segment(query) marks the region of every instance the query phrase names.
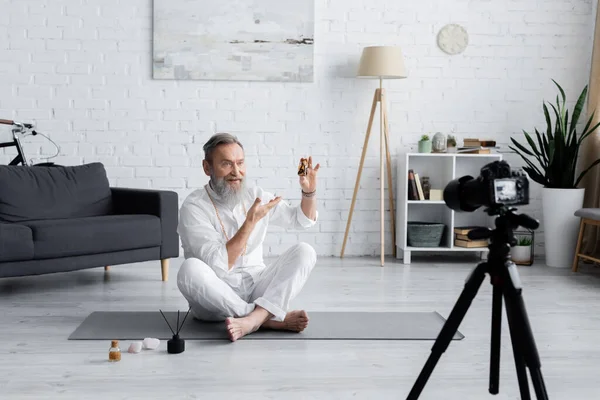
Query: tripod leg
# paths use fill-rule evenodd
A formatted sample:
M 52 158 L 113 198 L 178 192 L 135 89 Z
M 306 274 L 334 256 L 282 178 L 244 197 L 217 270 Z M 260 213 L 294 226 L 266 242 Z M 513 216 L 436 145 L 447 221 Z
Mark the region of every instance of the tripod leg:
M 492 309 L 491 343 L 490 362 L 489 393 L 494 394 L 498 394 L 499 390 L 500 353 L 501 335 L 502 305 L 502 289 L 497 277 L 492 277 L 493 286 Z
M 518 323 L 515 319 L 515 315 L 513 309 L 514 305 L 509 298 L 506 302 L 506 307 L 507 317 L 513 352 L 517 376 L 521 398 L 523 400 L 529 400 L 530 398 L 529 384 L 527 378 L 527 373 L 522 351 L 522 343 L 520 343 L 521 336 L 519 333 Z
M 516 267 L 514 263 L 509 263 L 509 266 L 504 270 L 507 271 L 506 288 L 504 295 L 507 309 L 509 312 L 510 318 L 509 323 L 514 326 L 517 337 L 512 343 L 517 343 L 517 347 L 520 355 L 529 369 L 534 389 L 538 400 L 547 400 L 548 396 L 541 370 L 541 364 L 537 348 L 530 325 L 522 296 L 522 288 Z
M 417 400 L 441 356 L 445 352 L 477 293 L 485 277 L 487 270 L 487 263 L 480 263 L 473 271 L 466 281 L 465 286 L 459 297 L 448 318 L 441 330 L 431 350 L 431 353 L 409 394 L 406 400 Z

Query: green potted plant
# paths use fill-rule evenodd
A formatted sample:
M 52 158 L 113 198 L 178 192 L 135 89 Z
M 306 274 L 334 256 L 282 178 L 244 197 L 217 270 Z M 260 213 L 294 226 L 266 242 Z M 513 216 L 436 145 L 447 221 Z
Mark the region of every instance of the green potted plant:
M 428 135 L 423 135 L 422 134 L 421 139 L 418 143 L 418 152 L 421 153 L 431 153 L 432 145 L 432 143 Z
M 535 140 L 528 132 L 523 131 L 528 147 L 511 137 L 514 146 L 508 146 L 520 156 L 528 166 L 522 167 L 530 179 L 542 185 L 542 205 L 544 230 L 546 265 L 554 267 L 570 267 L 574 255 L 579 225 L 579 220 L 573 213 L 583 206 L 585 188 L 578 188 L 578 184 L 588 171 L 599 163 L 600 159 L 595 160 L 580 173 L 576 175 L 579 151 L 583 142 L 600 124 L 592 126 L 593 112 L 582 131 L 578 132 L 577 125 L 583 109 L 588 87 L 583 89 L 571 113 L 566 108 L 566 96 L 564 90 L 556 81 L 552 80 L 561 94 L 556 96 L 556 105 L 551 104 L 555 121 L 553 122 L 548 108 L 543 101 L 543 107 L 546 123 L 546 130 L 541 132 L 535 129 Z
M 456 152 L 456 139 L 453 135 L 449 135 L 447 139 L 447 149 L 446 151 L 450 153 Z
M 522 236 L 517 238 L 517 244 L 511 248 L 511 259 L 515 264 L 528 265 L 532 265 L 532 240 L 530 237 Z

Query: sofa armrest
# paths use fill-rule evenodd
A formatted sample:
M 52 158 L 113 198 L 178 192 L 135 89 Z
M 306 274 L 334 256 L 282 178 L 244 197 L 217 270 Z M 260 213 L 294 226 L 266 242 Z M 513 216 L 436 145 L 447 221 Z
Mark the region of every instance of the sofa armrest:
M 144 189 L 122 188 L 111 187 L 113 206 L 113 212 L 116 214 L 144 214 L 153 215 L 159 217 L 161 221 L 161 259 L 165 259 L 179 256 L 179 237 L 177 232 L 178 220 L 178 194 L 173 191 Z

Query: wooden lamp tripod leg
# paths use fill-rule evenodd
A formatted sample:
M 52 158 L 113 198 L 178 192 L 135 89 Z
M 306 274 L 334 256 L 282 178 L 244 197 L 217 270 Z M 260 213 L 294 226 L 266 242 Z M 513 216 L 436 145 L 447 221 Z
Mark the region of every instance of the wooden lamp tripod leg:
M 360 162 L 357 174 L 355 186 L 347 223 L 341 252 L 340 257 L 343 258 L 347 241 L 357 194 L 360 183 L 361 176 L 365 158 L 373 122 L 376 108 L 380 97 L 380 92 L 377 88 L 374 95 L 367 129 Z
M 394 196 L 392 174 L 392 165 L 390 152 L 389 133 L 387 109 L 387 105 L 385 99 L 385 91 L 382 90 L 381 97 L 381 102 L 380 104 L 383 109 L 383 120 L 385 136 L 386 155 L 388 192 L 390 207 L 391 228 L 392 236 L 392 241 L 393 257 L 395 258 L 397 253 L 396 250 L 396 238 L 395 217 Z
M 385 229 L 384 218 L 385 220 L 384 211 L 384 172 L 384 149 L 385 145 L 383 124 L 384 118 L 382 102 L 383 95 L 382 78 L 380 78 L 380 89 L 379 93 L 380 109 L 380 179 L 380 239 L 381 251 L 380 249 L 381 266 L 384 266 L 385 256 Z

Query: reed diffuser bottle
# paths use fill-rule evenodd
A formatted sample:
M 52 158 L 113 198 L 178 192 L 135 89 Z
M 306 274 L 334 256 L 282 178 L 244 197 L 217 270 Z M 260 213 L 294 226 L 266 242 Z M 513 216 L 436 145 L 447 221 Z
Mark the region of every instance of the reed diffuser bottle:
M 173 335 L 172 339 L 168 340 L 167 345 L 167 352 L 170 354 L 177 354 L 181 353 L 185 351 L 185 340 L 179 336 L 180 331 L 184 324 L 191 309 L 190 307 L 184 317 L 180 326 L 179 321 L 179 310 L 177 316 L 177 330 L 173 332 L 173 330 L 162 310 L 159 310 L 166 322 Z

